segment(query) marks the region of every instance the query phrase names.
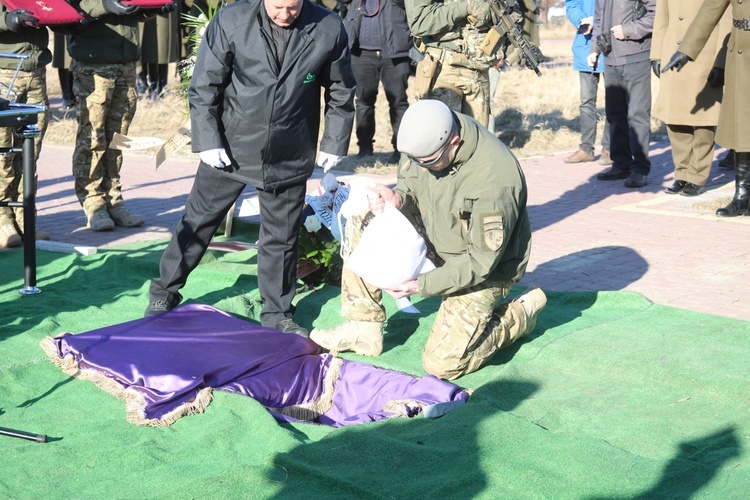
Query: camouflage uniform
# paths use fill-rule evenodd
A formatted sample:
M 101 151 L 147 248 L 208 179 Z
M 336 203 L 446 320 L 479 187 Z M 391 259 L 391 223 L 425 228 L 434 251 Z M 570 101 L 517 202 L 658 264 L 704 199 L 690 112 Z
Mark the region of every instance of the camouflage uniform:
M 395 190 L 401 200 L 401 211 L 421 219 L 426 237 L 444 262 L 438 268 L 417 277 L 421 296 L 441 295 L 443 299 L 423 353 L 423 364 L 427 372 L 444 379 L 454 379 L 481 367 L 500 349 L 514 343 L 527 329 L 527 318 L 519 301 L 508 301 L 497 305 L 508 293 L 512 285 L 523 276 L 530 255 L 531 233 L 526 206 L 526 184 L 518 162 L 508 149 L 475 121 L 459 114 L 461 145 L 448 175 L 438 177 L 405 159 L 399 166 L 398 184 Z M 382 291 L 368 284 L 344 266 L 342 275 L 342 315 L 353 321 L 385 322 L 386 316 L 382 301 Z M 348 221 L 345 230 L 355 248 L 367 217 L 358 216 Z
M 480 51 L 479 47 L 490 28 L 488 25 L 475 26 L 466 21 L 468 9 L 466 0 L 448 0 L 439 3 L 432 0 L 405 0 L 405 7 L 407 18 L 412 35 L 421 39 L 427 53 L 439 61 L 437 72 L 430 90 L 424 95 L 418 95 L 417 99 L 428 98 L 441 100 L 453 110 L 471 116 L 484 126 L 488 124 L 490 112 L 490 101 L 488 72 L 498 61 L 497 54 L 489 56 Z
M 46 85 L 46 66 L 52 61 L 52 55 L 48 48 L 49 38 L 48 29 L 28 27 L 17 33 L 10 30 L 5 21 L 5 15 L 8 9 L 0 5 L 0 53 L 23 54 L 29 57 L 21 61 L 21 67 L 12 88 L 14 92 L 10 94 L 9 99 L 21 103 L 49 106 Z M 22 154 L 9 152 L 0 155 L 0 202 L 22 201 L 23 193 L 22 166 Z M 0 60 L 0 81 L 3 85 L 3 95 L 13 79 L 19 60 L 3 56 Z M 0 226 L 16 223 L 19 231 L 23 231 L 23 208 L 0 207 Z M 11 127 L 0 128 L 0 148 L 21 147 L 23 141 L 14 136 L 15 129 Z M 47 125 L 47 113 L 43 112 L 37 115 L 37 127 L 42 132 L 35 140 L 35 160 L 38 159 Z M 33 184 L 36 186 L 36 177 Z
M 73 155 L 73 171 L 76 195 L 88 217 L 98 210 L 117 206 L 123 203 L 121 191 L 120 170 L 122 166 L 122 151 L 107 148 L 115 132 L 126 135 L 135 112 L 137 99 L 135 88 L 136 63 L 114 64 L 85 63 L 74 60 L 71 65 L 74 81 L 73 88 L 77 102 L 78 124 L 75 149 Z

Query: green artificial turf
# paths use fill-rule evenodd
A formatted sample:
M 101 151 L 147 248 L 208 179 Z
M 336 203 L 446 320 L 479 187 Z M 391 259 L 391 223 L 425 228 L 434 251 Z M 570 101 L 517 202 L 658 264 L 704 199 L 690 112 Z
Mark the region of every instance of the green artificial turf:
M 631 292 L 552 293 L 532 335 L 497 355 L 490 365 L 456 382 L 475 391 L 468 403 L 438 419 L 399 419 L 339 429 L 303 424 L 278 424 L 255 400 L 218 391 L 205 413 L 184 417 L 166 429 L 138 427 L 125 421 L 125 404 L 86 381 L 69 378 L 46 358 L 38 344 L 43 338 L 68 332 L 79 333 L 141 317 L 147 304 L 148 281 L 155 275 L 165 241 L 104 250 L 90 257 L 38 251 L 38 285 L 44 293 L 22 297 L 23 258 L 20 250 L 0 253 L 0 426 L 50 436 L 45 445 L 0 435 L 0 498 L 407 498 L 748 498 L 750 494 L 750 325 L 746 322 L 655 305 Z M 186 301 L 210 304 L 250 321 L 259 315 L 255 252 L 208 253 L 183 291 Z M 420 316 L 396 312 L 395 302 L 389 301 L 384 353 L 380 358 L 345 357 L 421 376 L 422 350 L 440 299 L 415 300 Z M 340 322 L 338 288 L 328 286 L 298 295 L 296 320 L 303 325 L 328 327 Z M 255 241 L 252 227 L 239 237 Z

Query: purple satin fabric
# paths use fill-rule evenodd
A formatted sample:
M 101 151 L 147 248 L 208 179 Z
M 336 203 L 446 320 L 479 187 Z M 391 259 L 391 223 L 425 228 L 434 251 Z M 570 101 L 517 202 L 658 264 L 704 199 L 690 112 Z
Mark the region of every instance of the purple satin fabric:
M 314 342 L 296 335 L 286 334 L 235 318 L 229 314 L 207 305 L 187 304 L 166 313 L 76 335 L 65 334 L 54 339 L 59 357 L 72 355 L 82 370 L 93 370 L 141 394 L 146 400 L 145 417 L 151 419 L 159 419 L 182 404 L 193 401 L 200 390 L 209 387 L 252 397 L 269 409 L 281 409 L 314 401 L 322 395 L 325 376 L 334 358 L 327 354 L 318 354 L 319 348 Z M 367 364 L 345 361 L 334 387 L 333 407 L 314 421 L 335 427 L 379 420 L 395 415 L 383 410 L 385 403 L 394 400 L 414 400 L 423 405 L 467 399 L 468 395 L 458 387 L 430 376 L 420 379 L 401 373 L 379 369 Z M 283 421 L 296 420 L 272 411 L 276 418 Z M 418 405 L 405 413 L 419 413 Z

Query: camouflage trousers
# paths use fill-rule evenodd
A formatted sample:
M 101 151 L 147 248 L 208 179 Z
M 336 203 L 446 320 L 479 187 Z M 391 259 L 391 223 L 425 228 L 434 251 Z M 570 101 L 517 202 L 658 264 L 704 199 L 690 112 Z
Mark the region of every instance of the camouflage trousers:
M 122 205 L 120 172 L 122 164 L 122 153 L 118 150 L 109 149 L 108 146 L 115 133 L 126 135 L 135 113 L 137 99 L 135 87 L 136 75 L 136 62 L 120 64 L 102 64 L 84 63 L 74 60 L 71 65 L 73 77 L 73 90 L 76 97 L 78 127 L 73 158 L 73 172 L 76 195 L 88 217 L 99 209 Z
M 14 102 L 49 106 L 46 85 L 46 68 L 39 68 L 31 71 L 20 71 L 13 85 L 14 94 L 10 96 Z M 0 201 L 22 201 L 23 195 L 23 161 L 21 153 L 0 153 Z M 2 127 L 0 131 L 0 148 L 21 148 L 24 140 L 15 136 L 15 129 L 11 127 Z M 40 130 L 40 134 L 35 140 L 35 162 L 39 156 L 48 121 L 48 112 L 38 113 L 36 127 Z M 0 226 L 14 219 L 22 225 L 23 217 L 23 208 L 0 207 Z M 16 70 L 0 69 L 0 83 L 9 86 Z M 35 174 L 34 187 L 37 180 Z
M 461 54 L 450 51 L 438 51 L 441 55 L 441 62 L 434 82 L 430 90 L 423 98 L 440 100 L 454 111 L 462 113 L 472 117 L 485 127 L 489 125 L 490 107 L 489 70 L 480 70 L 459 66 L 457 61 L 453 64 L 452 58 L 466 57 Z
M 526 316 L 521 303 L 513 301 L 498 302 L 506 297 L 513 283 L 493 283 L 488 281 L 442 297 L 442 301 L 428 339 L 422 353 L 422 360 L 425 371 L 439 378 L 451 380 L 475 371 L 488 362 L 497 351 L 512 344 L 525 333 L 527 326 Z M 359 240 L 367 218 L 363 215 L 348 221 L 345 231 L 352 236 L 351 245 L 344 251 L 344 267 L 342 273 L 342 315 L 348 319 L 356 321 L 385 322 L 386 315 L 382 300 L 382 290 L 368 284 L 346 266 L 348 256 Z

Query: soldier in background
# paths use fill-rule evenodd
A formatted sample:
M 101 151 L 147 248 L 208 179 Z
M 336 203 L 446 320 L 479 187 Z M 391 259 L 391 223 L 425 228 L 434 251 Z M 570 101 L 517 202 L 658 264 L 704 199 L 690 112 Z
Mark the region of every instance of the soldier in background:
M 57 68 L 62 97 L 62 109 L 67 110 L 75 108 L 75 96 L 73 93 L 73 78 L 70 70 L 71 60 L 70 56 L 67 51 L 66 36 L 62 33 L 55 32 L 53 35 L 53 52 L 52 67 Z
M 108 148 L 115 133 L 126 135 L 136 109 L 136 63 L 139 57 L 138 22 L 175 9 L 172 2 L 159 9 L 142 10 L 135 5 L 124 5 L 118 0 L 81 0 L 77 7 L 90 21 L 84 28 L 69 37 L 68 49 L 72 59 L 73 87 L 77 102 L 77 116 L 78 126 L 73 158 L 73 171 L 76 195 L 87 217 L 87 226 L 94 231 L 106 231 L 114 229 L 115 225 L 126 227 L 135 227 L 144 224 L 144 218 L 133 213 L 124 205 L 120 175 L 123 158 L 121 151 Z
M 524 274 L 531 250 L 531 236 L 525 179 L 519 163 L 507 147 L 474 119 L 452 111 L 441 101 L 424 99 L 410 106 L 402 120 L 397 142 L 402 155 L 395 191 L 381 184 L 368 193 L 369 211 L 378 215 L 387 203 L 423 223 L 425 238 L 443 262 L 436 269 L 420 274 L 417 279 L 387 289 L 396 299 L 419 293 L 423 297 L 442 296 L 442 302 L 422 355 L 424 370 L 438 378 L 454 379 L 479 369 L 500 349 L 508 346 L 534 329 L 537 316 L 546 304 L 546 298 L 541 289 L 532 290 L 519 298 L 499 303 Z M 379 356 L 383 348 L 383 326 L 386 316 L 382 301 L 382 290 L 367 283 L 344 265 L 342 273 L 342 314 L 348 321 L 330 330 L 314 329 L 309 337 L 324 348 L 334 351 L 353 351 L 361 355 Z M 346 231 L 353 231 L 352 241 L 356 247 L 367 213 L 350 219 Z
M 0 52 L 29 55 L 21 64 L 21 69 L 12 86 L 11 100 L 21 103 L 49 106 L 46 84 L 46 67 L 52 60 L 52 55 L 48 48 L 49 36 L 47 28 L 36 28 L 31 25 L 38 21 L 27 11 L 19 9 L 8 11 L 5 6 L 0 6 Z M 10 152 L 0 154 L 0 202 L 18 202 L 23 200 L 22 154 Z M 0 208 L 0 248 L 21 246 L 24 226 L 23 207 L 4 207 Z M 0 83 L 3 87 L 3 95 L 11 85 L 19 60 L 1 56 L 0 61 Z M 1 127 L 0 132 L 0 148 L 21 147 L 21 140 L 14 135 L 15 129 L 11 127 Z M 35 160 L 38 159 L 48 121 L 47 111 L 37 114 L 37 124 L 40 134 L 35 141 Z M 35 236 L 37 240 L 49 239 L 49 234 L 37 228 Z
M 155 100 L 160 99 L 164 94 L 168 81 L 170 63 L 176 63 L 181 57 L 179 29 L 180 9 L 178 8 L 167 14 L 161 14 L 143 22 L 140 27 L 141 35 L 141 49 L 140 70 L 138 74 L 138 95 Z

